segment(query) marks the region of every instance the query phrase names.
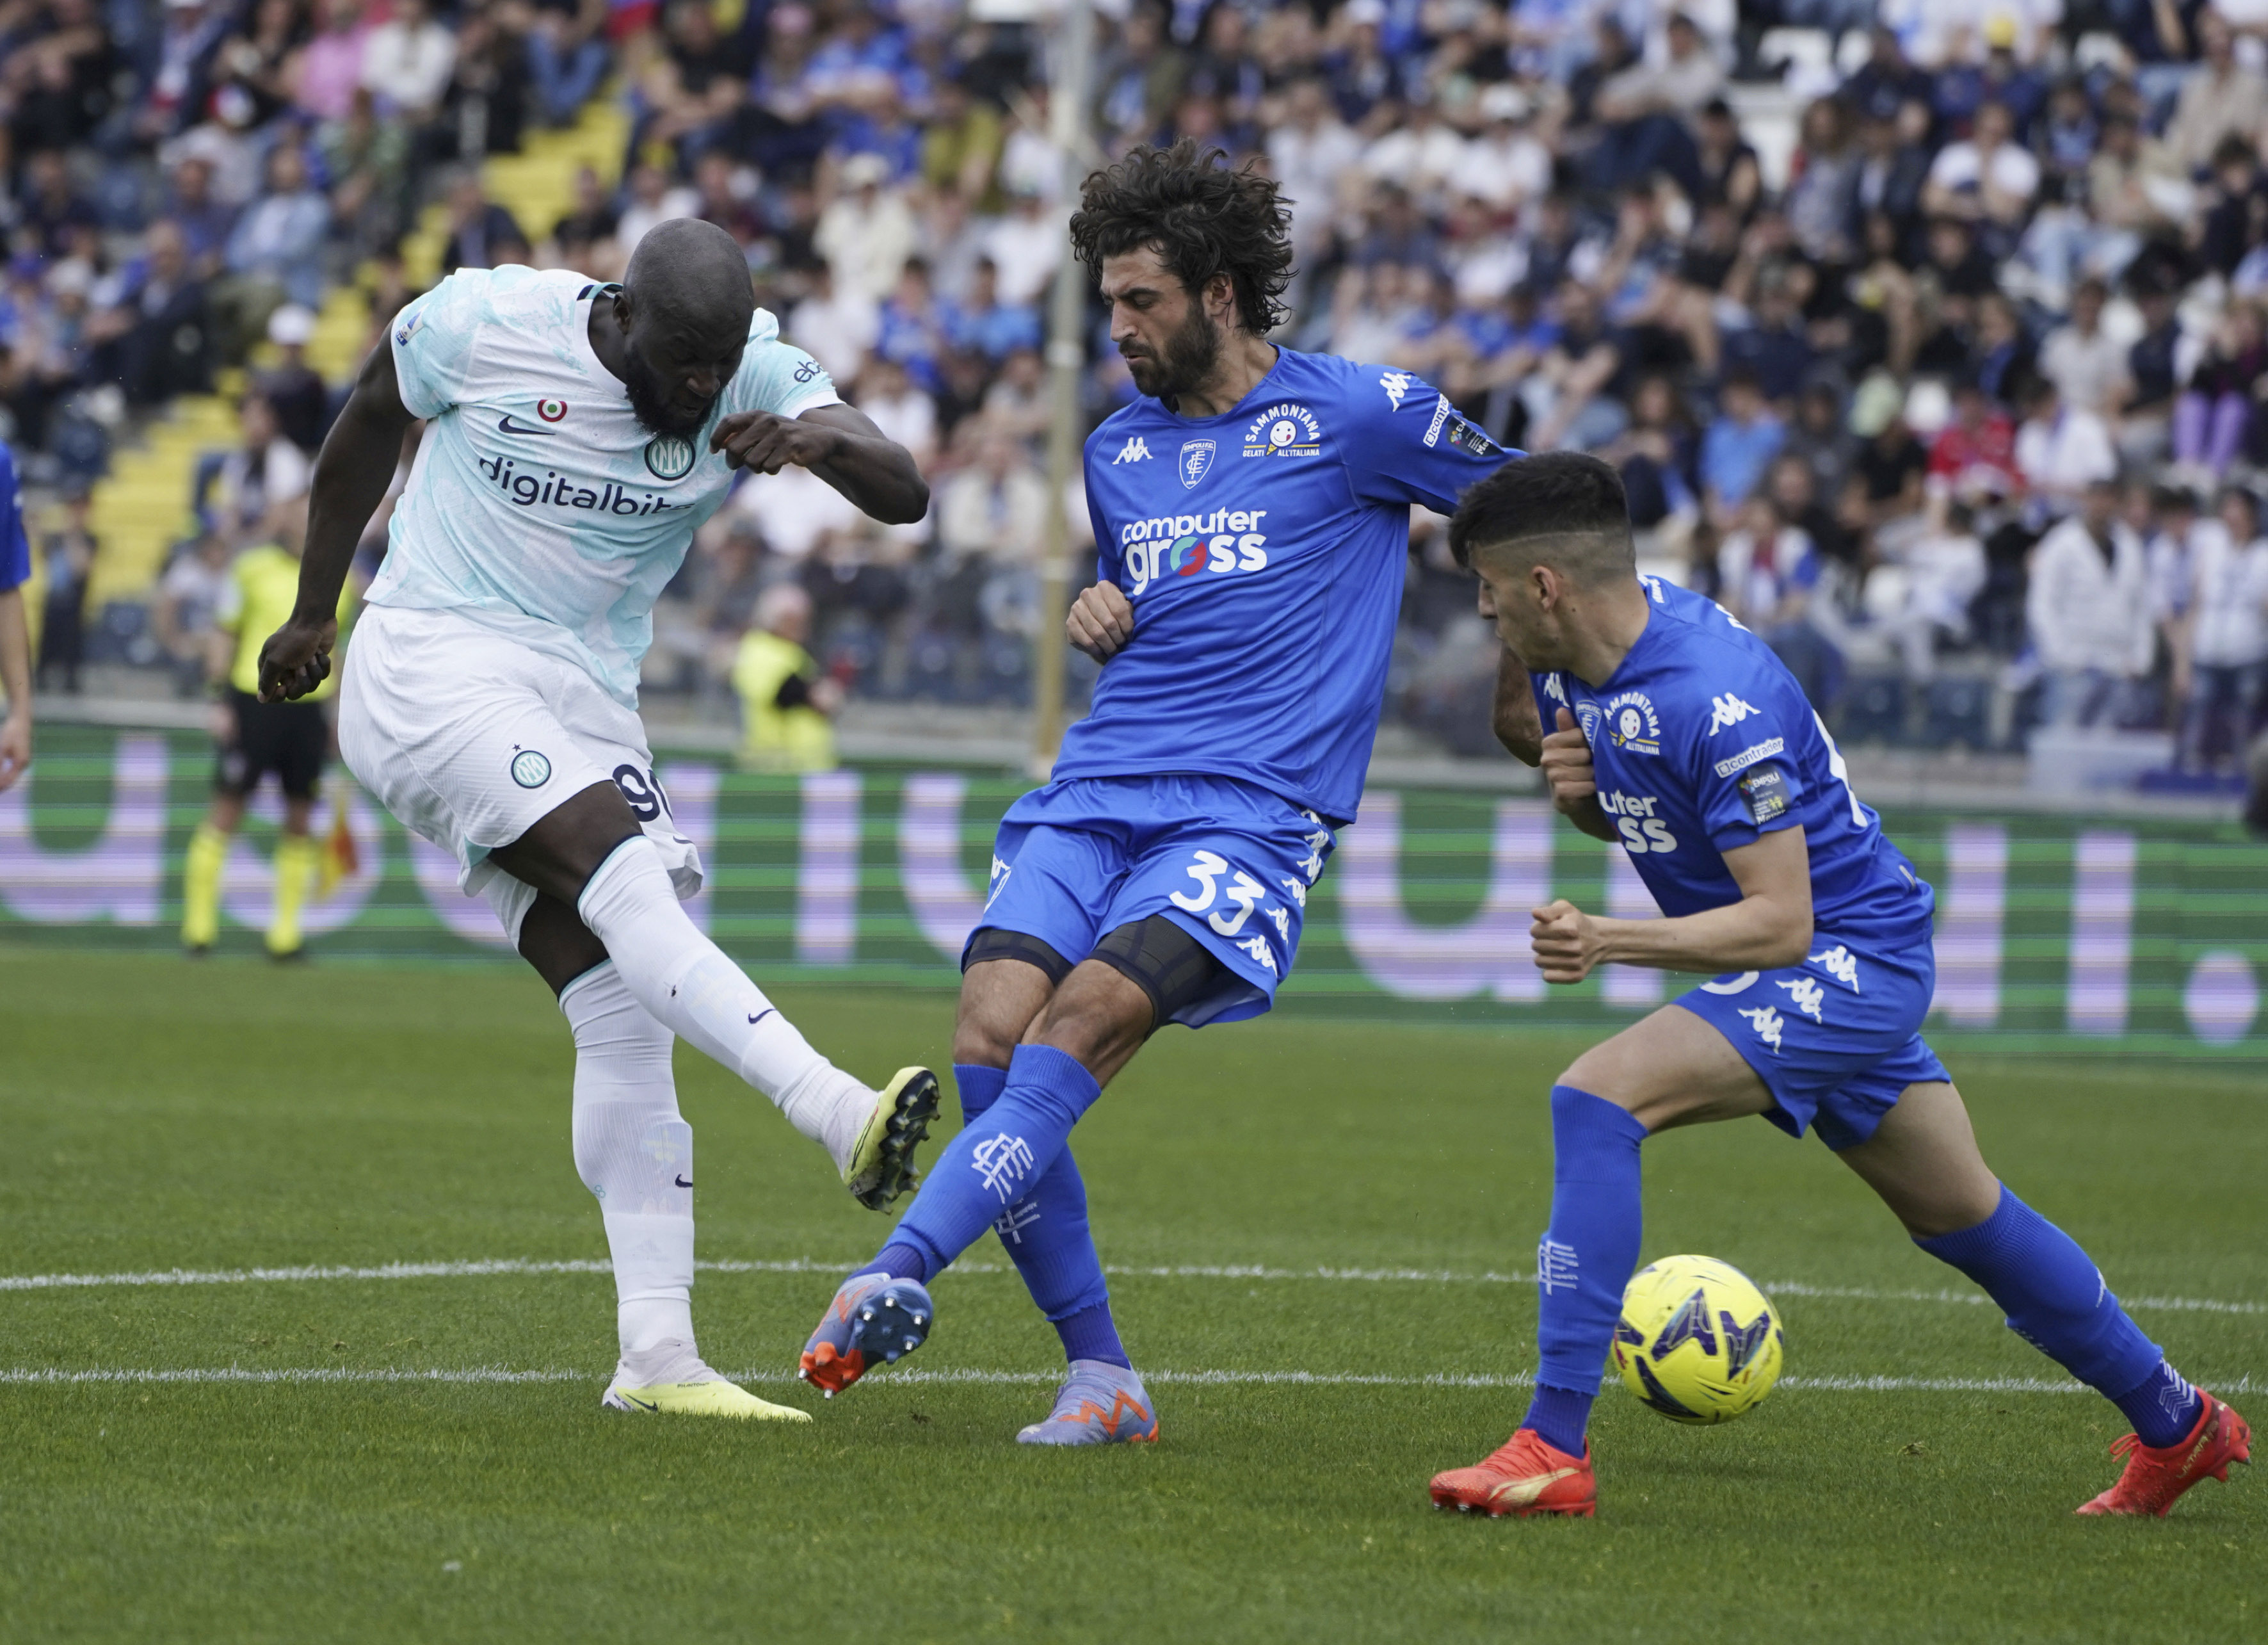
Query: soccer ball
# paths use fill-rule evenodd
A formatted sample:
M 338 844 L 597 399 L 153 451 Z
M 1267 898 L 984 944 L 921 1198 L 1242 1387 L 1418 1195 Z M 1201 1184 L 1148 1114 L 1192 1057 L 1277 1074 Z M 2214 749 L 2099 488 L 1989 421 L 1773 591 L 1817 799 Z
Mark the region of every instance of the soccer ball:
M 1613 1348 L 1614 1361 L 1626 1386 L 1643 1403 L 1672 1420 L 1694 1425 L 1731 1421 L 1761 1402 L 1775 1383 L 1782 1365 L 1785 1332 L 1771 1300 L 1745 1275 L 1725 1263 L 1705 1256 L 1680 1255 L 1662 1258 L 1637 1272 L 1625 1288 Z

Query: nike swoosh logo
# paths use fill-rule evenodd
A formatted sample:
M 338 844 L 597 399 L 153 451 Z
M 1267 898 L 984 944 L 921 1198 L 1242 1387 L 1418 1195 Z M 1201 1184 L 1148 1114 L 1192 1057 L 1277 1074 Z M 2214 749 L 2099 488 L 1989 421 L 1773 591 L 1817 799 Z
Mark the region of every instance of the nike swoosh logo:
M 641 1400 L 625 1392 L 621 1396 L 626 1402 L 638 1409 L 649 1412 L 659 1412 L 659 1403 Z
M 1510 1481 L 1494 1489 L 1490 1494 L 1491 1504 L 1519 1506 L 1533 1503 L 1553 1484 L 1577 1472 L 1575 1468 L 1561 1468 L 1548 1473 Z
M 694 1185 L 692 1182 L 684 1178 L 681 1174 L 674 1178 L 676 1186 L 685 1189 L 691 1189 Z
M 526 424 L 518 421 L 509 414 L 505 414 L 499 420 L 497 426 L 501 432 L 510 434 L 531 434 L 549 437 L 554 436 L 559 432 L 554 429 Z
M 747 1022 L 752 1025 L 760 1022 L 764 1017 L 775 1014 L 776 1008 L 768 1008 L 763 1012 L 747 1016 Z

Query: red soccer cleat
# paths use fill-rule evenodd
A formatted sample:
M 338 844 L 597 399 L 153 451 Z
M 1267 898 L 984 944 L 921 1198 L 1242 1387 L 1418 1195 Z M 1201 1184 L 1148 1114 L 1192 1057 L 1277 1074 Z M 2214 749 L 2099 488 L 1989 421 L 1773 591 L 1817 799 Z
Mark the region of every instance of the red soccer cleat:
M 1531 1429 L 1522 1428 L 1479 1464 L 1437 1474 L 1430 1486 L 1435 1508 L 1484 1512 L 1491 1517 L 1548 1515 L 1586 1517 L 1594 1516 L 1596 1487 L 1589 1445 L 1580 1459 L 1550 1446 Z
M 2079 1516 L 2166 1516 L 2184 1491 L 2208 1476 L 2226 1483 L 2230 1462 L 2249 1464 L 2250 1433 L 2245 1420 L 2224 1402 L 2198 1389 L 2205 1408 L 2191 1435 L 2176 1444 L 2161 1450 L 2144 1446 L 2132 1432 L 2113 1442 L 2111 1454 L 2126 1457 L 2125 1467 L 2113 1486 L 2075 1510 Z

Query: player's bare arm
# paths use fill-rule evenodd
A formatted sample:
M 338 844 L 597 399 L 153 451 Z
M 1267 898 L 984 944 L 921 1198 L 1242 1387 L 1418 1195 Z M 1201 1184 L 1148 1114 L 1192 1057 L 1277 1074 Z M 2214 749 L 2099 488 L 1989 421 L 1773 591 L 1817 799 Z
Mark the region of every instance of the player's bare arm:
M 1081 592 L 1066 617 L 1066 633 L 1070 643 L 1099 662 L 1106 662 L 1129 644 L 1133 633 L 1133 607 L 1118 586 L 1103 580 Z
M 1742 893 L 1739 902 L 1691 915 L 1643 921 L 1592 916 L 1562 898 L 1534 912 L 1530 936 L 1536 963 L 1549 983 L 1579 983 L 1601 963 L 1615 963 L 1710 975 L 1781 968 L 1802 962 L 1814 935 L 1809 856 L 1800 826 L 1764 834 L 1754 843 L 1723 852 L 1724 862 Z
M 401 401 L 392 349 L 383 338 L 364 361 L 353 391 L 322 446 L 313 474 L 307 534 L 294 615 L 261 645 L 259 700 L 271 702 L 298 698 L 315 690 L 329 675 L 337 635 L 336 613 L 340 594 L 362 534 L 383 499 L 397 467 L 403 437 L 415 420 Z
M 868 516 L 888 525 L 917 522 L 928 510 L 929 491 L 909 452 L 887 438 L 864 413 L 845 404 L 816 407 L 792 419 L 761 409 L 737 413 L 722 418 L 711 436 L 710 449 L 724 453 L 731 465 L 772 475 L 791 465 L 811 469 Z
M 28 768 L 31 757 L 32 727 L 32 680 L 31 653 L 20 587 L 0 591 L 0 688 L 4 688 L 8 700 L 7 714 L 0 721 L 0 792 L 9 788 Z
M 1541 763 L 1544 734 L 1532 691 L 1529 670 L 1517 653 L 1507 645 L 1500 653 L 1491 727 L 1501 745 L 1525 764 L 1534 768 Z

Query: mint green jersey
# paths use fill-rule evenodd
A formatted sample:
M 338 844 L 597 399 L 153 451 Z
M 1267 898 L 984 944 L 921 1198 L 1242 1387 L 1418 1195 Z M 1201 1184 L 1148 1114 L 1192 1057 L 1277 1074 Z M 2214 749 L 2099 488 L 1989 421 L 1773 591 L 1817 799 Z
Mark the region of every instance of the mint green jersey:
M 389 333 L 402 403 L 427 424 L 409 480 L 392 518 L 386 563 L 364 598 L 371 605 L 450 610 L 533 649 L 575 663 L 625 706 L 636 708 L 640 663 L 651 642 L 652 604 L 682 564 L 696 529 L 725 501 L 734 476 L 721 455 L 708 451 L 709 432 L 721 417 L 756 409 L 791 417 L 838 400 L 831 378 L 808 354 L 780 341 L 773 315 L 756 310 L 740 365 L 703 430 L 690 439 L 651 435 L 633 417 L 623 384 L 600 363 L 587 339 L 592 301 L 612 291 L 578 274 L 511 266 L 457 272 L 403 309 Z

